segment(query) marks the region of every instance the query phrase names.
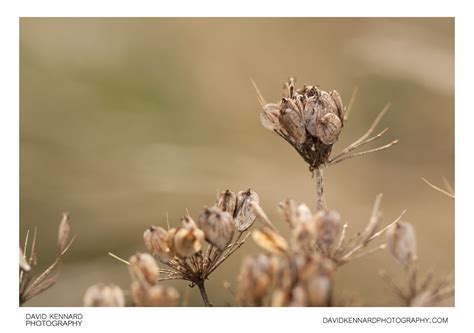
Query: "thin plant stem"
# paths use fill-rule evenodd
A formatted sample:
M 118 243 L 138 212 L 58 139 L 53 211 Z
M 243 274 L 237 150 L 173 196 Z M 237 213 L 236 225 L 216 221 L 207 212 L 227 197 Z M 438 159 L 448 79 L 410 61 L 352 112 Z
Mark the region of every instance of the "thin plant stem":
M 322 168 L 318 168 L 315 170 L 316 186 L 316 211 L 320 211 L 324 210 L 324 202 L 323 198 L 324 186 L 323 172 Z
M 206 307 L 211 307 L 213 306 L 211 302 L 210 302 L 205 288 L 205 284 L 204 280 L 198 280 L 200 281 L 196 281 L 195 283 L 198 287 L 203 301 Z

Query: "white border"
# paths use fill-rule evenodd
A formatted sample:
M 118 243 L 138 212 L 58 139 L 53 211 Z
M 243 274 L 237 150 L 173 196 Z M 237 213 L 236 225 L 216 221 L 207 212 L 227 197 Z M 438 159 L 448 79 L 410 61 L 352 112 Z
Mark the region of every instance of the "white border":
M 114 329 L 135 330 L 140 328 L 161 331 L 204 331 L 208 332 L 261 331 L 295 331 L 301 329 L 312 331 L 340 331 L 347 328 L 355 332 L 361 331 L 365 332 L 385 330 L 393 331 L 422 329 L 439 330 L 456 329 L 460 331 L 472 331 L 473 285 L 472 263 L 473 223 L 471 203 L 473 185 L 472 178 L 472 163 L 469 158 L 471 149 L 473 118 L 472 98 L 473 66 L 474 56 L 472 46 L 473 19 L 467 6 L 458 5 L 453 2 L 439 1 L 418 2 L 401 0 L 392 2 L 360 1 L 299 1 L 295 2 L 274 0 L 267 3 L 252 1 L 238 1 L 214 4 L 209 1 L 196 1 L 156 2 L 153 6 L 147 1 L 45 1 L 19 1 L 9 8 L 2 8 L 1 33 L 1 60 L 0 91 L 2 98 L 1 108 L 2 120 L 0 124 L 2 161 L 1 166 L 2 187 L 0 201 L 3 207 L 1 241 L 3 258 L 0 327 L 7 325 L 18 331 L 32 331 L 24 327 L 25 312 L 79 311 L 85 315 L 85 331 L 104 331 Z M 91 309 L 51 308 L 45 309 L 17 308 L 17 270 L 19 174 L 18 72 L 19 16 L 350 16 L 456 16 L 456 211 L 456 307 L 427 309 L 381 308 L 293 309 L 199 309 L 187 308 L 165 309 Z M 450 323 L 446 325 L 322 325 L 322 315 L 382 316 L 404 315 L 449 316 Z

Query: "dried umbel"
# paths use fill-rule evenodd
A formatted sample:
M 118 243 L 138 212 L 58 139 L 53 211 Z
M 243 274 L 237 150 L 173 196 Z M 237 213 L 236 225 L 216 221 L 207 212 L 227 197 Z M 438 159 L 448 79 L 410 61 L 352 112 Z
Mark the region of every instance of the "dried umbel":
M 323 169 L 327 167 L 338 163 L 350 158 L 385 149 L 399 141 L 397 140 L 380 147 L 357 153 L 349 154 L 356 149 L 380 138 L 387 130 L 386 128 L 378 134 L 371 137 L 372 133 L 384 114 L 388 110 L 389 104 L 382 110 L 365 134 L 337 154 L 331 157 L 332 148 L 337 141 L 344 126 L 355 97 L 354 93 L 347 108 L 343 104 L 340 94 L 336 90 L 325 91 L 314 85 L 305 86 L 299 89 L 295 89 L 295 80 L 291 77 L 285 84 L 283 90 L 283 98 L 277 103 L 267 103 L 254 83 L 262 109 L 260 116 L 261 123 L 267 129 L 277 134 L 290 144 L 299 154 L 309 166 L 310 171 L 316 175 L 316 207 L 317 211 L 325 209 L 323 194 L 324 190 Z
M 111 254 L 115 258 L 130 264 L 132 274 L 137 281 L 132 287 L 135 301 L 139 304 L 157 305 L 159 301 L 155 301 L 149 296 L 149 292 L 159 289 L 151 288 L 156 281 L 181 279 L 191 282 L 191 287 L 198 286 L 205 305 L 211 306 L 205 287 L 205 282 L 213 271 L 217 268 L 243 245 L 248 235 L 247 231 L 257 218 L 252 206 L 253 203 L 258 203 L 258 195 L 249 189 L 236 194 L 228 190 L 218 194 L 215 206 L 205 208 L 198 218 L 196 224 L 189 214 L 181 219 L 182 227 L 164 229 L 160 227 L 152 226 L 145 230 L 143 237 L 147 250 L 168 268 L 158 268 L 155 275 L 155 266 L 151 263 L 150 256 L 143 255 L 132 257 L 129 263 Z M 165 295 L 163 290 L 155 295 Z
M 41 293 L 54 285 L 58 277 L 58 269 L 63 257 L 73 242 L 74 237 L 70 238 L 70 225 L 68 213 L 63 213 L 62 219 L 59 225 L 58 232 L 58 237 L 57 241 L 58 251 L 57 255 L 53 262 L 41 273 L 37 273 L 35 270 L 37 263 L 36 239 L 37 233 L 36 228 L 30 246 L 29 242 L 29 229 L 27 232 L 23 248 L 20 247 L 20 255 L 19 266 L 20 270 L 19 277 L 19 300 L 21 305 L 33 297 Z
M 125 306 L 125 298 L 123 292 L 120 287 L 112 284 L 107 285 L 105 284 L 97 284 L 89 287 L 85 293 L 83 302 L 85 307 L 121 307 Z

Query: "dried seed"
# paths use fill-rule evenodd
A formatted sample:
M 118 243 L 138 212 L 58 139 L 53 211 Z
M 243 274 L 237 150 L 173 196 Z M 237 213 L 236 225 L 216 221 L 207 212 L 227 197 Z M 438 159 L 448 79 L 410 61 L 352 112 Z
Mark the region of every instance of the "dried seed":
M 160 227 L 151 226 L 144 232 L 143 236 L 144 242 L 147 249 L 152 255 L 157 255 L 163 262 L 168 262 L 171 256 L 171 251 L 168 245 L 169 240 L 168 233 L 166 230 Z
M 388 229 L 386 233 L 387 247 L 392 256 L 394 257 L 397 262 L 404 266 L 408 265 L 412 260 L 416 259 L 416 235 L 413 227 L 410 223 L 398 222 Z
M 337 114 L 341 121 L 342 122 L 343 122 L 344 116 L 344 107 L 343 103 L 342 98 L 339 93 L 335 90 L 333 90 L 328 94 L 330 94 L 334 101 L 338 111 Z
M 89 307 L 121 307 L 125 306 L 125 300 L 124 295 L 121 289 L 117 286 L 112 284 L 108 285 L 100 284 L 96 284 L 88 288 L 84 296 L 84 306 Z
M 202 244 L 204 241 L 204 235 L 203 231 L 197 228 L 191 229 L 182 228 L 178 228 L 173 238 L 173 246 L 175 251 L 178 256 L 185 258 L 189 257 L 200 251 L 202 248 Z
M 281 128 L 278 118 L 280 109 L 280 105 L 273 103 L 269 103 L 264 106 L 262 111 L 260 115 L 260 119 L 263 126 L 267 129 L 271 131 L 280 130 Z
M 342 125 L 341 121 L 338 116 L 332 113 L 328 113 L 320 119 L 316 126 L 316 135 L 323 143 L 328 145 L 333 144 L 337 141 L 340 133 L 342 129 Z
M 288 245 L 285 239 L 274 231 L 268 228 L 264 227 L 253 231 L 252 235 L 255 242 L 264 249 L 268 251 L 276 254 L 283 255 L 288 251 Z
M 31 266 L 29 265 L 21 248 L 20 249 L 19 265 L 20 269 L 21 269 L 25 271 L 29 271 L 31 270 Z
M 232 216 L 228 213 L 222 210 L 217 207 L 213 207 L 209 208 L 206 208 L 204 212 L 199 216 L 198 221 L 198 226 L 204 233 L 206 241 L 218 248 L 221 251 L 225 249 L 232 239 L 234 231 L 234 222 Z
M 156 284 L 159 277 L 159 269 L 154 257 L 147 253 L 138 253 L 134 255 L 129 259 L 131 274 L 140 281 L 145 281 L 151 285 Z
M 306 141 L 306 132 L 305 125 L 297 110 L 295 104 L 295 109 L 287 108 L 283 102 L 282 109 L 280 112 L 278 119 L 283 130 L 287 133 L 289 138 L 294 142 L 302 144 Z
M 58 247 L 59 253 L 63 252 L 67 245 L 69 235 L 70 231 L 69 214 L 67 213 L 63 213 L 63 216 L 58 229 Z
M 236 194 L 228 190 L 227 190 L 223 192 L 222 192 L 217 196 L 216 205 L 219 209 L 232 215 L 233 215 L 235 210 L 236 204 Z
M 256 215 L 252 207 L 251 203 L 254 202 L 257 204 L 259 203 L 259 198 L 257 193 L 249 189 L 246 191 L 242 191 L 238 192 L 237 197 L 236 208 L 234 214 L 234 219 L 235 225 L 238 231 L 242 232 L 248 229 L 254 222 L 256 218 Z

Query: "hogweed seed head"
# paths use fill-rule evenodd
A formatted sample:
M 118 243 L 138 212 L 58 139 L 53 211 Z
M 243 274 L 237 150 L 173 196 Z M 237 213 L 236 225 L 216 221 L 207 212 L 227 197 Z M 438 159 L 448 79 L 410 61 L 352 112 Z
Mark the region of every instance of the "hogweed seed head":
M 97 284 L 89 287 L 86 292 L 83 300 L 84 306 L 89 307 L 121 307 L 125 306 L 125 300 L 124 295 L 120 287 L 112 284 L 107 285 L 101 284 Z
M 225 249 L 232 239 L 234 232 L 234 222 L 232 216 L 227 212 L 223 211 L 217 207 L 211 207 L 205 209 L 203 213 L 199 216 L 198 221 L 198 226 L 204 233 L 206 241 L 213 245 L 221 251 Z

